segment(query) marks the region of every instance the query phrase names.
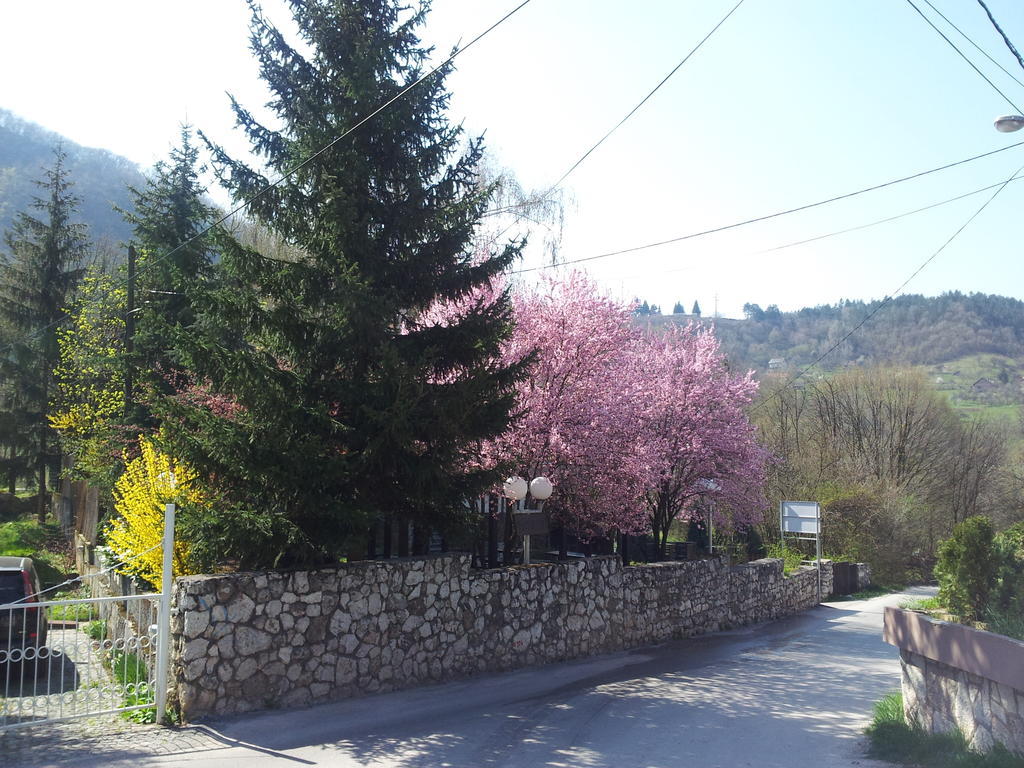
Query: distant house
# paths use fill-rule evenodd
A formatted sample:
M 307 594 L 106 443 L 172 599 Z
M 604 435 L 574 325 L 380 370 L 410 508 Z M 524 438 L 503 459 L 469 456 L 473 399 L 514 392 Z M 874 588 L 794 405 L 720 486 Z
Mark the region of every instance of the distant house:
M 998 388 L 999 385 L 986 377 L 981 377 L 972 384 L 971 389 L 977 392 L 988 392 Z
M 768 367 L 770 371 L 777 370 L 784 370 L 786 367 L 786 362 L 785 358 L 773 358 L 769 360 Z

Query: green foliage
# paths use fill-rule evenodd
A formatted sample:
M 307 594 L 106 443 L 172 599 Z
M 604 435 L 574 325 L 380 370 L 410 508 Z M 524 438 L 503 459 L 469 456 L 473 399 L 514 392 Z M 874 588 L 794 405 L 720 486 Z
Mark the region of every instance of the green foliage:
M 961 732 L 957 731 L 946 734 L 930 734 L 919 728 L 906 724 L 901 693 L 892 693 L 875 703 L 873 721 L 866 730 L 870 740 L 869 757 L 914 766 L 927 766 L 931 768 L 1024 768 L 1024 758 L 1013 754 L 1000 744 L 984 754 L 972 750 Z
M 106 637 L 107 625 L 106 621 L 100 620 L 93 620 L 84 625 L 82 630 L 91 640 L 100 641 Z
M 784 543 L 778 542 L 768 543 L 766 558 L 783 559 L 784 574 L 788 575 L 801 567 L 804 554 L 799 550 L 788 546 Z
M 989 610 L 993 614 L 1000 617 L 995 623 L 1006 624 L 1013 617 L 1024 617 L 1024 522 L 1018 522 L 995 536 L 993 543 L 993 551 L 997 564 L 995 571 Z M 993 623 L 991 615 L 988 620 Z
M 0 556 L 15 556 L 32 558 L 43 589 L 53 586 L 65 580 L 65 575 L 69 568 L 69 556 L 66 550 L 66 540 L 58 527 L 50 523 L 40 524 L 37 520 L 23 519 L 0 524 Z
M 153 703 L 154 692 L 149 683 L 149 672 L 145 660 L 135 654 L 117 649 L 110 652 L 108 662 L 112 673 L 117 683 L 122 686 L 133 685 L 136 691 L 124 695 L 123 706 L 129 707 Z M 155 723 L 156 709 L 152 707 L 122 713 L 122 717 L 129 721 L 139 723 Z
M 975 516 L 963 521 L 954 528 L 952 536 L 940 544 L 935 572 L 939 585 L 939 600 L 946 606 L 950 613 L 970 622 L 978 621 L 985 615 L 996 571 L 996 563 L 993 552 L 993 541 L 994 537 L 991 521 L 983 516 Z
M 56 327 L 63 318 L 64 307 L 82 275 L 82 265 L 87 247 L 84 225 L 73 222 L 79 200 L 72 194 L 64 150 L 58 147 L 54 152 L 53 165 L 44 172 L 44 180 L 37 183 L 43 197 L 33 197 L 29 211 L 20 213 L 4 238 L 6 252 L 0 254 L 0 342 L 4 344 L 0 366 L 0 454 L 8 457 L 8 480 L 12 485 L 18 473 L 31 469 L 37 474 L 39 520 L 43 520 L 48 471 L 57 461 L 52 430 L 47 418 L 51 407 L 52 373 L 58 359 Z
M 93 265 L 83 279 L 76 302 L 66 311 L 71 320 L 58 329 L 59 361 L 54 370 L 55 391 L 50 422 L 59 435 L 63 451 L 75 459 L 69 474 L 74 480 L 85 480 L 108 496 L 118 475 L 124 470 L 123 455 L 134 432 L 124 426 L 124 373 L 123 344 L 125 325 L 126 292 L 122 280 Z
M 136 305 L 140 310 L 137 316 L 132 349 L 128 362 L 139 375 L 148 376 L 146 383 L 158 391 L 167 392 L 170 384 L 165 378 L 178 368 L 168 352 L 168 337 L 176 327 L 191 325 L 196 319 L 189 296 L 189 286 L 211 276 L 212 235 L 203 231 L 215 217 L 215 210 L 205 203 L 206 188 L 200 182 L 201 169 L 191 128 L 182 127 L 179 145 L 172 149 L 167 160 L 157 162 L 145 186 L 130 188 L 134 211 L 125 213 L 126 221 L 133 226 L 133 242 L 138 251 Z M 149 414 L 136 414 L 138 420 Z
M 1024 338 L 1024 302 L 1004 296 L 950 292 L 940 296 L 902 295 L 888 302 L 883 314 L 884 322 L 872 322 L 843 342 L 821 362 L 828 369 L 838 368 L 846 362 L 859 361 L 877 364 L 897 360 L 909 365 L 926 365 L 946 362 L 977 354 L 1002 355 L 1018 358 Z M 767 311 L 754 304 L 744 305 L 745 321 L 719 320 L 715 325 L 734 369 L 754 368 L 765 372 L 770 358 L 784 357 L 790 367 L 800 367 L 815 361 L 835 344 L 835 328 L 852 327 L 877 308 L 879 301 L 843 301 L 838 304 L 808 307 L 792 312 Z
M 1017 613 L 998 609 L 990 606 L 986 615 L 985 628 L 991 632 L 1024 641 L 1024 615 Z
M 252 563 L 335 561 L 353 535 L 364 537 L 371 519 L 383 514 L 410 518 L 418 525 L 444 527 L 465 500 L 498 479 L 496 472 L 479 468 L 476 445 L 504 431 L 525 366 L 505 367 L 494 362 L 511 328 L 508 295 L 498 291 L 495 302 L 474 301 L 520 254 L 518 242 L 479 253 L 473 239 L 492 190 L 477 185 L 481 142 L 464 142 L 459 128 L 446 122 L 445 70 L 423 82 L 376 117 L 371 125 L 336 143 L 336 137 L 421 75 L 427 54 L 415 36 L 425 16 L 390 0 L 319 0 L 290 6 L 304 46 L 301 53 L 254 8 L 251 40 L 271 97 L 276 130 L 259 124 L 253 114 L 236 103 L 235 116 L 270 174 L 277 176 L 308 160 L 302 169 L 253 201 L 248 212 L 276 238 L 295 246 L 295 260 L 278 261 L 219 233 L 217 275 L 188 288 L 195 323 L 170 329 L 171 357 L 202 392 L 164 399 L 161 412 L 169 451 L 203 472 L 224 503 L 207 519 L 192 519 L 187 529 Z M 209 142 L 218 176 L 237 199 L 250 198 L 267 183 L 267 177 Z

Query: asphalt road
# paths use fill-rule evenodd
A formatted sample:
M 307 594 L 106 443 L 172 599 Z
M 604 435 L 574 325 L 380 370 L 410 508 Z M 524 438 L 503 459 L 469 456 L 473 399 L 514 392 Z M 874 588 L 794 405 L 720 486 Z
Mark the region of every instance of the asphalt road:
M 342 702 L 304 710 L 263 712 L 178 730 L 151 727 L 125 732 L 107 746 L 36 750 L 29 743 L 7 753 L 11 765 L 195 766 L 199 768 L 315 766 L 506 768 L 562 767 L 669 768 L 681 767 L 838 768 L 884 765 L 866 759 L 863 733 L 874 701 L 899 686 L 898 654 L 881 640 L 883 606 L 897 604 L 907 595 L 891 595 L 866 601 L 825 604 L 791 619 L 645 649 L 456 683 Z

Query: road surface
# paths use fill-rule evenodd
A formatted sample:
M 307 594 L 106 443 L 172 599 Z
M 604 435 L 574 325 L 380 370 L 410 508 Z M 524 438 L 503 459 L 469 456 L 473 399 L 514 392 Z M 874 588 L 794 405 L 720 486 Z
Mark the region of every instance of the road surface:
M 679 766 L 785 768 L 864 768 L 882 764 L 866 759 L 863 732 L 875 701 L 899 686 L 898 652 L 881 640 L 883 608 L 907 598 L 905 593 L 863 601 L 830 603 L 786 620 L 644 649 L 455 683 L 353 700 L 303 710 L 262 712 L 183 729 L 137 728 L 109 737 L 46 739 L 45 731 L 23 733 L 0 747 L 0 766 L 191 766 L 197 768 L 313 766 L 503 768 L 675 768 Z

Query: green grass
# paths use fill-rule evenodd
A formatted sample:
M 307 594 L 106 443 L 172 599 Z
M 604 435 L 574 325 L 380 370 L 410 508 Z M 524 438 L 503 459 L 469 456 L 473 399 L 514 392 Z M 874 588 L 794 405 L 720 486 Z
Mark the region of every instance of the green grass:
M 843 601 L 864 600 L 889 594 L 900 591 L 903 587 L 899 586 L 872 585 L 865 589 L 848 595 L 835 596 L 834 601 Z
M 64 581 L 70 567 L 69 546 L 57 524 L 48 522 L 41 525 L 33 518 L 26 518 L 0 523 L 0 556 L 31 557 L 44 589 Z
M 53 621 L 88 621 L 94 617 L 95 612 L 93 603 L 53 606 L 49 607 L 49 618 Z M 81 587 L 73 591 L 53 596 L 48 596 L 47 599 L 59 600 L 68 599 L 82 599 L 91 597 L 86 587 Z
M 147 689 L 141 693 L 126 693 L 123 702 L 123 706 L 134 706 L 153 703 L 153 692 L 149 688 L 149 674 L 144 660 L 134 654 L 119 650 L 115 650 L 110 653 L 109 663 L 112 674 L 118 683 L 123 686 L 131 684 L 136 685 L 145 684 Z M 155 723 L 156 711 L 155 706 L 122 713 L 122 717 L 127 720 L 138 723 Z
M 82 629 L 89 638 L 95 641 L 101 641 L 106 635 L 106 622 L 102 620 L 94 620 L 88 622 Z
M 900 693 L 891 693 L 875 704 L 873 721 L 866 731 L 870 739 L 869 757 L 912 766 L 926 766 L 930 768 L 1024 768 L 1024 758 L 1012 754 L 1001 745 L 986 753 L 980 753 L 972 750 L 961 733 L 931 734 L 907 724 L 903 714 L 902 697 Z
M 1019 615 L 1012 612 L 1002 612 L 990 610 L 986 618 L 985 628 L 989 631 L 998 634 L 1007 636 L 1019 640 L 1024 641 L 1024 616 Z
M 928 598 L 914 598 L 902 601 L 900 607 L 907 610 L 925 611 L 928 612 L 945 610 L 944 606 L 940 603 L 937 597 L 930 597 Z

